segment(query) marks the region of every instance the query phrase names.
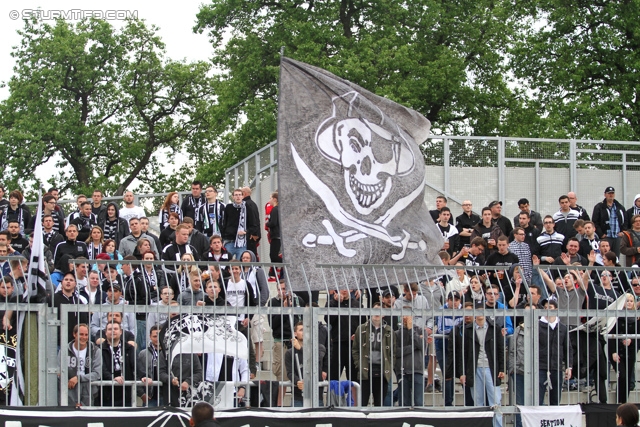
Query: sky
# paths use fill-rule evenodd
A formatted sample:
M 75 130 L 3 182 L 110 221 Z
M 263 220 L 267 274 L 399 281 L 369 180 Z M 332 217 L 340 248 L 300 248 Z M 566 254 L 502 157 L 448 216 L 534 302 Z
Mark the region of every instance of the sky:
M 167 6 L 161 6 L 158 1 L 135 0 L 114 0 L 99 2 L 94 1 L 64 0 L 33 1 L 25 0 L 19 2 L 0 2 L 0 82 L 7 82 L 13 74 L 14 60 L 11 55 L 14 46 L 19 45 L 21 38 L 16 31 L 24 27 L 23 19 L 40 9 L 43 17 L 54 20 L 57 16 L 79 17 L 83 14 L 92 16 L 109 18 L 118 27 L 122 21 L 120 17 L 132 15 L 144 20 L 148 26 L 154 25 L 159 27 L 158 34 L 166 46 L 166 57 L 175 60 L 186 59 L 187 61 L 206 60 L 212 55 L 213 51 L 206 34 L 196 34 L 192 31 L 200 5 L 205 2 L 198 0 L 183 0 L 179 2 L 172 2 Z M 37 176 L 46 181 L 45 167 L 40 167 L 36 172 Z M 6 99 L 9 95 L 7 88 L 0 88 L 0 99 Z

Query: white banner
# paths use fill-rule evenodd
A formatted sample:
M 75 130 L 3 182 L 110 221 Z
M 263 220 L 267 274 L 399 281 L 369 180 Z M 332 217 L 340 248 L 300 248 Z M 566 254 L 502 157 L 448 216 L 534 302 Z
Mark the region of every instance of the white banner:
M 571 427 L 582 427 L 582 411 L 580 405 L 569 405 L 565 406 L 517 406 L 521 414 L 523 427 L 554 427 L 558 426 Z

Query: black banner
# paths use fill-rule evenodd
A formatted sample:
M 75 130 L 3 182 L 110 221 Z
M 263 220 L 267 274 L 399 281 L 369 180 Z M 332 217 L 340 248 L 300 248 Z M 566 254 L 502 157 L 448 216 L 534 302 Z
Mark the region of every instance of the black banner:
M 239 427 L 249 425 L 253 427 L 282 427 L 294 425 L 298 427 L 334 426 L 367 427 L 376 427 L 382 425 L 386 427 L 412 427 L 418 425 L 429 425 L 435 427 L 458 427 L 463 423 L 477 427 L 492 427 L 493 412 L 484 407 L 452 411 L 406 410 L 402 409 L 373 412 L 333 409 L 312 409 L 299 411 L 240 409 L 216 413 L 216 418 L 222 427 Z M 23 427 L 37 427 L 43 425 L 54 427 L 85 427 L 90 423 L 100 423 L 105 427 L 135 426 L 140 427 L 189 427 L 190 411 L 175 408 L 143 409 L 83 409 L 51 407 L 0 409 L 0 425 L 4 425 L 8 421 L 20 421 Z

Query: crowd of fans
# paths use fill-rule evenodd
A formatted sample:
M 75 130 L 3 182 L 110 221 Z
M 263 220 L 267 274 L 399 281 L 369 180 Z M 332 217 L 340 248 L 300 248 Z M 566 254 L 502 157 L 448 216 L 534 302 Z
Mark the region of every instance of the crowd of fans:
M 145 405 L 183 405 L 182 398 L 203 383 L 233 382 L 236 402 L 245 399 L 245 385 L 263 367 L 266 321 L 272 331 L 271 371 L 279 383 L 273 405 L 282 405 L 287 388 L 280 383 L 291 381 L 293 406 L 302 406 L 304 385 L 303 364 L 304 327 L 300 316 L 281 311 L 265 310 L 268 315 L 246 315 L 239 307 L 300 307 L 319 304 L 319 293 L 292 292 L 279 265 L 282 261 L 277 191 L 265 208 L 266 220 L 263 224 L 249 188 L 233 190 L 231 204 L 221 203 L 216 188 L 196 181 L 180 205 L 177 192 L 168 193 L 158 215 L 160 234 L 152 233 L 144 209 L 134 204 L 134 193 L 124 192 L 123 207 L 113 202 L 103 205 L 101 190 L 93 191 L 91 203 L 84 194 L 76 196 L 77 210 L 67 215 L 58 204 L 58 191 L 52 188 L 42 199 L 42 216 L 38 219 L 24 204 L 19 190 L 11 191 L 7 202 L 0 187 L 0 257 L 15 256 L 1 265 L 0 301 L 48 302 L 56 307 L 66 304 L 102 304 L 106 309 L 92 313 L 71 311 L 66 319 L 68 343 L 59 347 L 68 350 L 69 405 L 129 405 L 135 392 Z M 340 309 L 338 315 L 328 311 L 317 329 L 318 366 L 311 370 L 319 381 L 359 381 L 363 405 L 386 406 L 423 406 L 425 393 L 443 392 L 445 405 L 453 405 L 456 379 L 463 388 L 465 405 L 501 405 L 501 381 L 506 380 L 517 404 L 524 404 L 524 318 L 505 315 L 504 308 L 545 309 L 539 321 L 539 403 L 543 402 L 548 390 L 549 404 L 559 405 L 562 389 L 579 389 L 592 381 L 601 403 L 607 402 L 609 364 L 618 372 L 617 400 L 624 403 L 635 386 L 636 339 L 624 338 L 637 332 L 640 283 L 632 270 L 597 268 L 620 266 L 618 259 L 623 255 L 626 267 L 637 267 L 640 250 L 640 193 L 628 211 L 615 199 L 615 189 L 606 187 L 603 201 L 594 206 L 591 218 L 572 192 L 559 198 L 559 211 L 546 216 L 532 210 L 526 198 L 518 201 L 520 212 L 512 221 L 501 215 L 502 202 L 495 200 L 476 214 L 470 201 L 462 202 L 463 213 L 454 219 L 444 196 L 439 196 L 431 215 L 446 241 L 439 258 L 452 269 L 421 283 L 379 286 L 361 291 L 335 290 L 326 295 L 326 307 Z M 182 354 L 172 358 L 160 342 L 170 317 L 168 310 L 114 313 L 109 307 L 126 304 L 136 306 L 225 306 L 237 319 L 236 329 L 246 335 L 249 345 L 249 361 L 228 356 Z M 594 328 L 579 328 L 585 320 L 577 316 L 555 316 L 554 309 L 606 309 L 623 297 L 628 316 L 618 318 L 608 340 Z M 33 241 L 33 228 L 42 224 L 45 255 L 50 271 L 50 288 L 23 297 Z M 257 267 L 257 248 L 264 233 L 269 241 L 271 268 Z M 16 319 L 11 310 L 1 314 L 5 330 L 15 329 Z M 349 395 L 351 384 L 331 386 L 331 397 Z M 448 314 L 449 309 L 472 309 L 467 316 Z M 136 379 L 138 387 L 117 386 Z M 371 308 L 369 317 L 360 314 L 361 307 Z M 270 298 L 269 280 L 278 292 Z M 98 387 L 94 383 L 100 380 L 114 383 Z

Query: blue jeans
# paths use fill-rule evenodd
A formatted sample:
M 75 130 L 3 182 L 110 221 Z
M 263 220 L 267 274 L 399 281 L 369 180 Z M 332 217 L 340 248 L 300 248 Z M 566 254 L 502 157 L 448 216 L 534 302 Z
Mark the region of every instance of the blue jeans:
M 525 391 L 524 384 L 524 375 L 518 374 L 512 374 L 513 385 L 515 392 L 515 401 L 516 405 L 524 405 L 524 395 Z M 521 415 L 517 412 L 515 426 L 518 427 L 522 427 Z
M 454 384 L 453 379 L 446 379 L 446 369 L 444 349 L 448 347 L 447 346 L 448 338 L 435 338 L 435 344 L 436 358 L 437 360 L 443 375 L 444 387 L 444 402 L 445 406 L 453 406 L 454 390 Z
M 549 371 L 549 379 L 551 384 L 551 388 L 549 391 L 549 405 L 558 406 L 561 398 L 563 377 L 562 376 L 562 371 L 556 370 Z M 538 405 L 542 407 L 547 389 L 547 371 L 539 371 L 539 398 Z
M 136 320 L 136 342 L 138 346 L 138 351 L 139 351 L 146 348 L 146 320 Z
M 237 247 L 235 246 L 235 242 L 231 241 L 233 242 L 226 242 L 224 246 L 228 253 L 229 253 L 230 257 L 232 256 L 240 261 L 242 253 L 246 251 L 247 247 L 246 246 L 242 247 Z
M 477 366 L 474 381 L 473 392 L 475 405 L 479 407 L 478 403 L 484 402 L 486 397 L 490 406 L 493 407 L 501 404 L 501 391 L 500 387 L 495 387 L 493 381 L 489 367 L 482 368 Z M 502 415 L 499 414 L 494 415 L 493 426 L 496 427 L 502 427 Z
M 411 374 L 404 374 L 399 385 L 400 392 L 399 395 L 399 406 L 405 406 L 422 407 L 424 403 L 424 375 L 421 373 L 413 373 Z

